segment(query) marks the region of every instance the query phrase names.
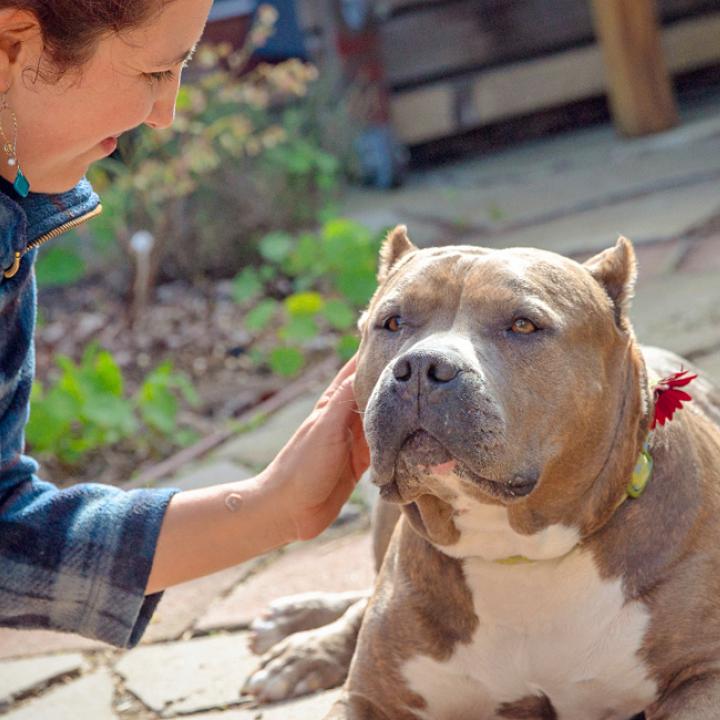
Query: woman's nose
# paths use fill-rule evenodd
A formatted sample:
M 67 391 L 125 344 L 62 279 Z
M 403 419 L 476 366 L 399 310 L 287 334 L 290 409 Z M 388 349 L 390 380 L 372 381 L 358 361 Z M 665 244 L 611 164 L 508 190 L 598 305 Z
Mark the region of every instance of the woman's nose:
M 156 98 L 150 113 L 146 119 L 145 124 L 153 129 L 164 129 L 170 127 L 173 123 L 175 115 L 175 107 L 180 83 L 179 80 L 175 82 L 166 84 L 168 85 Z

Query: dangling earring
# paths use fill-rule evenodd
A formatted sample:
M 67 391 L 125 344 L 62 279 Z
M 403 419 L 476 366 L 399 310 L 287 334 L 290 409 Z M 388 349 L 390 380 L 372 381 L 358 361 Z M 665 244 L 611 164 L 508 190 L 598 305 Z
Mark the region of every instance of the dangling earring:
M 18 131 L 16 115 L 7 102 L 5 94 L 0 97 L 0 139 L 2 142 L 2 149 L 7 156 L 7 161 L 8 166 L 13 167 L 17 166 L 17 173 L 12 186 L 21 197 L 27 197 L 30 189 L 30 185 L 27 179 L 22 172 L 18 162 L 17 153 L 17 135 Z M 9 140 L 2 125 L 2 115 L 6 110 L 10 113 L 12 120 L 13 127 L 12 134 L 12 141 Z

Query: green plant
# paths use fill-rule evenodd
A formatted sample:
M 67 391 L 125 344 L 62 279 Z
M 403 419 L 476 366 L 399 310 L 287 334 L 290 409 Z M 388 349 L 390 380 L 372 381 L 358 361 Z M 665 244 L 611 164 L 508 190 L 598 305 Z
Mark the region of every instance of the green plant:
M 183 374 L 174 371 L 171 362 L 165 361 L 148 374 L 139 389 L 135 400 L 141 419 L 147 427 L 163 436 L 170 438 L 178 444 L 183 445 L 195 439 L 193 433 L 178 427 L 178 416 L 181 398 L 190 405 L 196 405 L 199 399 L 195 390 L 188 378 Z
M 257 343 L 253 356 L 257 363 L 267 363 L 273 372 L 286 376 L 293 376 L 303 367 L 309 346 L 321 335 L 331 337 L 337 352 L 345 360 L 357 351 L 358 339 L 353 331 L 360 309 L 366 305 L 376 287 L 376 265 L 382 234 L 375 234 L 356 222 L 345 219 L 335 219 L 325 223 L 318 233 L 303 233 L 298 236 L 277 232 L 266 235 L 257 246 L 266 264 L 259 268 L 247 267 L 236 276 L 233 285 L 234 298 L 248 308 L 244 321 L 245 328 L 255 336 Z M 287 287 L 287 291 L 279 297 L 271 297 L 278 285 Z M 286 282 L 277 283 L 279 277 Z
M 320 215 L 329 213 L 339 188 L 341 168 L 321 129 L 330 102 L 320 103 L 314 95 L 327 90 L 319 83 L 315 66 L 292 59 L 276 65 L 262 65 L 238 77 L 248 51 L 233 52 L 229 46 L 200 47 L 178 96 L 176 121 L 171 128 L 159 131 L 143 127 L 121 141 L 121 162 L 111 158 L 93 167 L 89 177 L 103 198 L 105 213 L 92 224 L 92 232 L 104 242 L 111 237 L 118 238 L 131 256 L 129 238 L 140 229 L 149 230 L 155 239 L 151 279 L 161 267 L 164 276 L 191 279 L 207 275 L 226 276 L 229 269 L 240 267 L 254 257 L 254 241 L 272 228 L 295 229 L 316 223 Z M 253 31 L 252 42 L 260 42 L 265 35 Z M 273 20 L 272 14 L 259 14 L 266 24 Z
M 152 442 L 155 437 L 181 444 L 190 439 L 186 431 L 178 427 L 178 392 L 187 403 L 196 404 L 197 398 L 193 388 L 183 375 L 173 372 L 170 363 L 164 363 L 148 375 L 135 396 L 126 397 L 124 380 L 120 369 L 110 353 L 92 344 L 86 348 L 79 364 L 64 356 L 58 357 L 56 362 L 61 372 L 58 380 L 46 388 L 39 382 L 34 383 L 31 398 L 31 414 L 26 430 L 27 440 L 35 453 L 52 455 L 65 464 L 74 466 L 88 453 L 134 436 L 142 437 L 144 442 Z
M 72 285 L 85 275 L 85 263 L 77 251 L 69 247 L 55 246 L 43 250 L 39 255 L 36 265 L 36 278 L 39 286 L 59 286 Z

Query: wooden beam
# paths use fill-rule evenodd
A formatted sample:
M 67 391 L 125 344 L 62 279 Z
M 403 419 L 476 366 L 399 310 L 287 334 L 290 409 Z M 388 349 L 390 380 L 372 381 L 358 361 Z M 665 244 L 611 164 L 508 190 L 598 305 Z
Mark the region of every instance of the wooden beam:
M 608 84 L 608 96 L 616 127 L 622 135 L 637 136 L 663 131 L 677 124 L 678 116 L 670 78 L 663 58 L 658 21 L 654 0 L 592 0 L 597 35 L 602 46 Z
M 515 116 L 528 114 L 574 101 L 599 96 L 605 91 L 606 85 L 601 49 L 594 44 L 583 48 L 572 49 L 528 62 L 513 63 L 489 70 L 479 71 L 466 77 L 441 81 L 410 90 L 394 93 L 392 97 L 392 111 L 395 128 L 400 140 L 408 144 L 425 142 Z M 676 74 L 720 63 L 720 12 L 688 19 L 665 28 L 662 39 L 663 52 L 671 73 Z

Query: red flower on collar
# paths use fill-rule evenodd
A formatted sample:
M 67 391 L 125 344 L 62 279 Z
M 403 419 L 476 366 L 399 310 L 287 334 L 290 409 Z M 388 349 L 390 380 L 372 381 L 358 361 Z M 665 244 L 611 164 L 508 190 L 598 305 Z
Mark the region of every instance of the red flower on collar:
M 661 380 L 653 387 L 655 408 L 653 422 L 650 429 L 655 429 L 657 424 L 664 425 L 666 421 L 671 420 L 675 411 L 681 409 L 683 401 L 687 402 L 692 400 L 691 394 L 677 388 L 686 386 L 693 380 L 697 378 L 696 374 L 688 375 L 689 370 L 682 370 Z

